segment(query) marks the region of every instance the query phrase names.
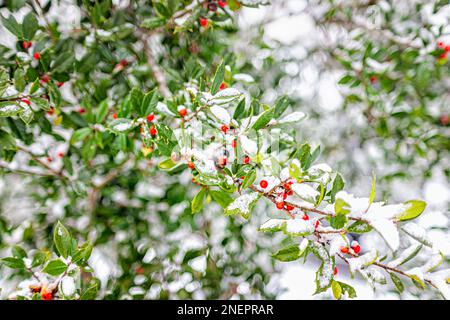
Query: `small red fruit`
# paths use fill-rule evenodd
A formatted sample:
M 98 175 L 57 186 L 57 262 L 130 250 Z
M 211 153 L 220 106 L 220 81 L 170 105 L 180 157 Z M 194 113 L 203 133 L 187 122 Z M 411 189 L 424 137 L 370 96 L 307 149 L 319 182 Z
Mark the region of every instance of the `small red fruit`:
M 441 115 L 439 119 L 439 120 L 441 124 L 441 125 L 446 126 L 450 123 L 450 119 L 449 115 Z
M 447 52 L 446 52 L 444 53 L 443 53 L 439 55 L 439 59 L 446 59 L 447 57 Z
M 221 126 L 221 131 L 226 134 L 228 132 L 229 128 L 228 126 L 224 125 Z
M 306 221 L 309 220 L 309 216 L 306 214 L 305 213 L 302 217 L 302 219 Z
M 450 45 L 446 45 L 448 46 L 445 46 L 444 50 L 446 51 L 444 52 L 450 52 Z
M 276 207 L 280 210 L 282 210 L 284 207 L 284 203 L 285 202 L 281 201 L 276 203 Z
M 218 1 L 218 6 L 222 8 L 223 8 L 227 5 L 226 0 L 223 1 L 221 0 Z
M 82 107 L 78 109 L 78 111 L 81 115 L 82 114 L 86 113 L 86 109 Z
M 283 200 L 286 200 L 287 196 L 287 194 L 286 193 L 282 193 Z
M 195 167 L 194 163 L 190 161 L 188 162 L 188 166 L 190 169 L 194 169 Z
M 55 110 L 53 109 L 55 108 L 50 108 L 47 112 L 48 115 L 53 115 Z
M 269 183 L 265 180 L 261 180 L 260 183 L 260 187 L 264 189 L 267 188 L 268 184 Z
M 43 289 L 41 292 L 41 296 L 42 300 L 52 300 L 52 292 L 48 290 Z
M 26 104 L 29 105 L 31 104 L 29 100 L 25 98 L 22 98 L 21 101 Z
M 117 113 L 115 113 L 112 115 L 113 119 L 117 119 L 118 117 Z
M 358 244 L 357 246 L 352 247 L 353 251 L 357 254 L 360 252 L 361 248 Z
M 43 75 L 40 80 L 41 80 L 42 83 L 46 83 L 49 82 L 50 78 L 50 76 L 48 75 Z
M 236 139 L 232 141 L 231 144 L 232 148 L 236 148 L 237 144 L 237 140 Z
M 47 162 L 51 162 L 54 160 L 50 157 L 48 157 L 46 158 Z
M 375 76 L 370 76 L 370 81 L 372 84 L 376 82 L 377 82 L 377 77 Z
M 340 251 L 345 254 L 349 252 L 349 248 L 347 247 L 342 247 L 341 246 Z
M 293 194 L 293 190 L 289 190 L 285 193 L 289 196 L 292 196 Z
M 58 152 L 58 154 L 57 154 L 59 158 L 63 158 L 64 157 L 64 153 L 62 152 Z
M 437 45 L 438 45 L 439 48 L 443 48 L 444 47 L 444 43 L 441 41 L 439 41 Z
M 208 25 L 208 19 L 202 17 L 202 18 L 199 19 L 200 25 L 203 27 L 207 27 Z
M 35 52 L 33 56 L 35 58 L 33 59 L 39 60 L 41 58 L 41 54 L 39 52 Z
M 148 122 L 152 122 L 153 121 L 155 117 L 153 113 L 147 116 L 147 120 Z
M 128 61 L 126 59 L 122 59 L 121 61 L 120 59 L 119 66 L 120 64 L 123 68 L 124 67 L 128 65 Z
M 59 87 L 63 86 L 64 84 L 64 82 L 58 82 L 55 84 Z
M 291 188 L 291 184 L 287 183 L 284 184 L 284 189 L 286 190 L 290 190 Z
M 155 127 L 151 127 L 149 131 L 152 136 L 155 136 L 157 133 L 157 131 Z
M 336 275 L 337 275 L 338 271 L 338 269 L 335 265 L 333 274 Z
M 227 157 L 225 156 L 223 156 L 219 158 L 218 162 L 219 166 L 223 167 L 227 165 Z
M 250 157 L 249 156 L 245 156 L 243 160 L 244 165 L 245 164 L 248 164 L 250 161 Z
M 315 223 L 315 229 L 317 229 L 320 224 L 320 222 L 318 219 Z
M 22 43 L 22 47 L 26 50 L 32 46 L 32 42 L 28 41 L 23 41 Z
M 227 87 L 226 83 L 222 82 L 219 88 L 219 90 L 223 90 L 223 89 L 227 88 Z
M 187 114 L 187 109 L 184 108 L 179 110 L 179 115 L 183 117 L 185 117 Z
M 287 205 L 286 208 L 288 211 L 292 211 L 294 208 L 295 207 L 291 205 Z

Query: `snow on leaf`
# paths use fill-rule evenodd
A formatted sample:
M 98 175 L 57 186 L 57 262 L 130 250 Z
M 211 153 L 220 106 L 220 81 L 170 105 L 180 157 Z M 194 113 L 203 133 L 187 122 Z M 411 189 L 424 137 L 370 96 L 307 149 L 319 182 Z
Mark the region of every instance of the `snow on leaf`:
M 132 120 L 123 118 L 121 119 L 116 119 L 112 121 L 109 125 L 109 129 L 115 133 L 124 133 L 132 129 L 134 125 Z
M 432 248 L 433 244 L 426 234 L 426 233 L 425 229 L 414 223 L 410 222 L 408 223 L 402 227 L 402 230 L 408 235 L 417 241 L 423 244 L 424 245 Z
M 260 226 L 259 231 L 265 231 L 263 232 L 272 231 L 280 231 L 284 229 L 286 224 L 286 221 L 288 220 L 282 219 L 269 219 Z
M 396 259 L 388 263 L 388 266 L 393 267 L 395 267 L 394 268 L 407 262 L 413 258 L 415 257 L 422 247 L 422 244 L 413 244 L 402 252 Z
M 21 111 L 21 107 L 17 104 L 0 104 L 0 117 L 7 117 L 16 115 Z
M 210 109 L 211 112 L 214 116 L 221 124 L 225 124 L 227 125 L 230 123 L 231 119 L 230 115 L 229 114 L 224 108 L 217 106 L 212 106 Z
M 338 234 L 334 234 L 335 237 L 330 241 L 330 245 L 329 252 L 331 256 L 332 256 L 340 252 L 341 247 L 343 247 L 348 246 L 348 242 L 340 235 Z
M 383 273 L 380 270 L 380 269 L 373 266 L 369 266 L 365 271 L 366 271 L 366 275 L 373 281 L 377 283 L 384 284 L 388 283 L 387 282 L 387 280 Z
M 311 234 L 314 232 L 314 227 L 312 223 L 308 220 L 304 220 L 300 218 L 295 218 L 297 219 L 291 219 L 287 220 L 285 228 L 285 233 L 292 236 L 303 236 Z
M 396 251 L 399 246 L 399 232 L 394 222 L 390 220 L 386 219 L 377 219 L 375 220 L 369 220 L 370 225 L 380 234 L 392 251 Z
M 211 102 L 215 104 L 220 104 L 220 105 L 229 103 L 239 98 L 241 95 L 240 91 L 234 88 L 227 88 L 218 92 L 212 97 Z
M 298 184 L 300 183 L 294 183 L 292 186 L 292 190 L 301 198 L 307 201 L 314 202 L 315 202 L 315 199 L 320 193 L 312 187 L 304 183 Z
M 257 155 L 256 154 L 258 149 L 257 144 L 256 142 L 250 139 L 243 135 L 240 137 L 241 146 L 245 153 L 251 156 Z
M 378 253 L 377 250 L 373 249 L 372 250 L 366 253 L 365 254 L 355 258 L 350 258 L 347 260 L 349 264 L 350 271 L 353 275 L 356 271 L 361 270 L 361 269 L 374 263 L 378 257 Z
M 430 280 L 437 289 L 446 300 L 450 300 L 450 288 L 449 284 L 450 274 L 450 269 L 446 269 L 441 271 L 435 272 L 427 277 L 427 280 Z
M 284 124 L 289 123 L 298 122 L 306 118 L 306 114 L 302 112 L 294 112 L 290 114 L 289 114 L 278 120 L 278 124 Z
M 246 219 L 248 219 L 250 215 L 252 210 L 260 196 L 259 194 L 255 193 L 250 193 L 252 194 L 248 194 L 242 195 L 235 199 L 224 211 L 225 215 L 232 215 L 239 214 Z
M 322 262 L 319 268 L 316 273 L 316 280 L 315 278 L 316 285 L 316 289 L 315 294 L 326 291 L 331 285 L 334 277 L 334 264 L 333 259 L 331 259 L 329 254 L 324 246 L 317 242 L 314 242 L 311 246 L 312 251 Z
M 233 77 L 236 81 L 240 81 L 244 82 L 251 83 L 255 81 L 253 77 L 250 75 L 241 73 L 239 74 L 234 74 Z
M 433 254 L 428 260 L 426 264 L 421 267 L 421 269 L 425 272 L 430 272 L 434 270 L 441 265 L 445 258 L 443 254 L 440 252 L 436 254 Z

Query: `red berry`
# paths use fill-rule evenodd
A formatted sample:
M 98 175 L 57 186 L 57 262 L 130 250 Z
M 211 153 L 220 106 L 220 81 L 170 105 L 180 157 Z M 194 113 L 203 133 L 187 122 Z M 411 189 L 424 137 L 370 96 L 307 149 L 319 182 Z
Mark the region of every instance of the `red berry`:
M 375 83 L 377 81 L 377 77 L 375 76 L 370 76 L 370 81 L 371 83 Z
M 208 19 L 204 18 L 200 18 L 199 21 L 200 21 L 200 25 L 203 27 L 209 26 L 208 25 Z
M 291 189 L 291 185 L 289 183 L 285 183 L 284 185 L 284 189 L 286 190 L 290 190 Z
M 51 162 L 54 160 L 50 157 L 48 157 L 46 158 L 47 162 Z
M 59 87 L 63 86 L 64 84 L 64 82 L 58 82 L 55 84 Z
M 264 189 L 267 188 L 268 184 L 269 183 L 265 180 L 261 180 L 260 183 L 260 187 Z
M 219 90 L 222 90 L 226 88 L 227 87 L 226 83 L 222 82 L 219 88 Z
M 315 229 L 317 229 L 320 224 L 320 222 L 318 219 L 315 223 Z
M 221 0 L 218 1 L 218 6 L 222 8 L 223 8 L 227 5 L 226 0 L 223 1 Z
M 58 154 L 57 154 L 59 158 L 63 158 L 64 157 L 64 153 L 62 152 L 58 152 Z
M 288 211 L 292 211 L 294 208 L 295 207 L 291 205 L 287 205 L 286 208 Z
M 335 265 L 333 274 L 336 275 L 337 275 L 338 271 L 338 269 Z
M 444 53 L 443 52 L 440 56 L 439 54 L 439 59 L 446 59 L 447 57 L 447 52 Z
M 122 59 L 121 61 L 120 59 L 119 66 L 120 64 L 123 68 L 124 67 L 128 65 L 128 61 L 126 59 Z
M 345 254 L 349 252 L 349 248 L 347 247 L 342 247 L 341 246 L 340 251 Z
M 153 121 L 155 117 L 153 113 L 147 116 L 147 120 L 148 122 L 152 122 Z
M 33 56 L 35 58 L 33 59 L 39 60 L 41 58 L 41 54 L 39 52 L 35 52 Z
M 237 140 L 236 139 L 232 141 L 231 144 L 232 148 L 236 148 L 237 144 Z
M 243 160 L 244 165 L 245 164 L 248 164 L 250 161 L 250 157 L 249 156 L 245 156 Z
M 27 41 L 23 41 L 22 43 L 22 47 L 26 50 L 32 46 L 32 42 Z
M 360 252 L 361 248 L 359 245 L 354 246 L 352 247 L 353 251 L 357 254 Z
M 289 190 L 285 193 L 289 196 L 292 196 L 293 194 L 293 190 Z
M 307 220 L 309 220 L 309 216 L 306 214 L 305 213 L 302 217 L 302 219 L 306 221 Z
M 438 42 L 438 47 L 441 48 L 445 47 L 444 46 L 444 43 L 441 41 Z
M 42 290 L 41 292 L 41 296 L 42 300 L 52 300 L 52 292 L 47 290 Z
M 21 101 L 26 104 L 29 105 L 31 104 L 29 100 L 25 98 L 22 98 Z
M 243 180 L 245 179 L 245 176 L 241 176 L 240 179 Z
M 450 45 L 446 45 L 448 46 L 445 46 L 444 50 L 447 52 L 450 52 Z
M 179 115 L 183 117 L 187 115 L 187 109 L 184 108 L 179 110 Z
M 152 136 L 155 136 L 157 133 L 157 131 L 155 127 L 151 127 L 149 131 Z
M 222 125 L 221 127 L 221 131 L 226 134 L 229 129 L 229 127 L 225 125 Z
M 82 107 L 78 109 L 78 111 L 81 115 L 82 114 L 86 113 L 86 109 Z
M 284 203 L 285 202 L 281 201 L 276 203 L 276 207 L 280 210 L 282 210 L 284 207 Z
M 441 124 L 441 125 L 445 126 L 449 124 L 450 123 L 450 119 L 449 115 L 441 115 L 439 119 L 439 120 Z
M 194 163 L 190 161 L 188 162 L 188 166 L 190 169 L 194 169 L 195 167 Z
M 115 113 L 112 115 L 113 119 L 117 119 L 118 117 L 117 113 Z
M 55 111 L 54 108 L 50 108 L 47 112 L 48 115 L 53 115 L 54 111 Z
M 223 156 L 219 158 L 218 162 L 219 166 L 223 167 L 226 166 L 227 162 L 227 157 L 225 156 Z
M 43 75 L 41 78 L 41 82 L 45 83 L 49 82 L 50 78 L 50 76 L 48 75 Z
M 135 272 L 138 274 L 143 274 L 145 271 L 143 267 L 136 267 Z
M 286 200 L 287 196 L 287 194 L 286 193 L 282 193 L 283 200 Z

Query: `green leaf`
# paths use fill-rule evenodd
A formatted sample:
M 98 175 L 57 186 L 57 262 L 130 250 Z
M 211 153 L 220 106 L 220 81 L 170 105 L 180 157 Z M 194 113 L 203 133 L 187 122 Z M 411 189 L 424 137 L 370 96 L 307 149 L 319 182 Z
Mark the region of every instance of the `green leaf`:
M 22 26 L 23 34 L 24 39 L 29 40 L 31 41 L 39 27 L 39 24 L 37 19 L 34 13 L 33 12 L 29 12 L 24 18 Z
M 251 129 L 256 130 L 256 131 L 260 129 L 265 127 L 274 117 L 275 112 L 275 108 L 273 107 L 269 109 L 260 114 L 253 125 L 252 125 Z
M 274 254 L 271 256 L 275 259 L 285 262 L 294 261 L 300 258 L 302 252 L 300 249 L 298 244 L 293 244 L 279 250 Z
M 213 200 L 219 204 L 222 208 L 226 208 L 233 200 L 229 194 L 223 191 L 213 190 L 209 190 L 209 194 Z
M 17 245 L 15 245 L 12 249 L 12 255 L 17 258 L 21 259 L 27 257 L 27 254 L 25 250 L 21 247 Z
M 252 194 L 246 194 L 242 195 L 237 198 L 224 210 L 224 214 L 227 215 L 231 215 L 240 214 L 243 218 L 248 219 L 250 216 L 253 209 L 260 197 L 260 195 L 255 193 L 250 193 Z
M 75 253 L 72 258 L 72 262 L 77 264 L 81 264 L 87 261 L 89 258 L 91 254 L 93 249 L 92 245 L 88 242 L 85 242 L 80 248 L 75 251 Z
M 343 214 L 339 214 L 329 219 L 331 227 L 335 229 L 340 229 L 344 227 L 348 221 L 347 217 Z
M 18 23 L 12 14 L 10 14 L 8 18 L 5 18 L 2 14 L 1 17 L 2 23 L 5 28 L 18 38 L 21 39 L 23 39 L 23 33 L 21 25 Z
M 349 226 L 347 230 L 352 233 L 356 233 L 360 234 L 364 233 L 369 232 L 372 230 L 372 227 L 368 224 L 362 221 L 356 221 L 356 222 Z
M 71 141 L 73 143 L 75 143 L 79 141 L 83 141 L 86 137 L 90 135 L 92 131 L 92 129 L 88 127 L 84 128 L 81 128 L 74 132 L 72 136 Z
M 164 25 L 166 20 L 167 19 L 165 19 L 161 17 L 154 17 L 150 18 L 144 19 L 142 23 L 141 22 L 141 27 L 151 30 L 155 29 Z
M 356 293 L 355 289 L 351 286 L 342 282 L 336 281 L 339 284 L 343 294 L 346 294 L 348 297 L 353 299 L 354 298 L 357 296 Z
M 105 98 L 98 106 L 96 112 L 96 121 L 99 123 L 103 122 L 107 114 L 108 114 L 109 108 L 108 104 L 106 99 Z
M 54 244 L 57 250 L 62 257 L 67 258 L 71 250 L 72 240 L 71 241 L 71 236 L 68 230 L 58 221 L 58 222 L 55 227 L 53 234 L 53 238 Z
M 112 132 L 117 134 L 129 132 L 131 130 L 135 127 L 134 123 L 132 120 L 124 118 L 119 118 L 121 119 L 116 119 L 111 122 L 108 127 Z
M 332 283 L 331 287 L 332 287 L 333 296 L 334 296 L 336 300 L 340 300 L 341 298 L 342 293 L 342 289 L 338 281 L 333 280 Z
M 158 102 L 158 94 L 156 89 L 153 90 L 144 95 L 141 106 L 142 116 L 146 116 L 154 112 Z
M 65 272 L 66 271 L 68 266 L 62 261 L 60 259 L 56 259 L 51 261 L 46 265 L 42 271 L 53 276 L 57 276 Z
M 240 119 L 244 117 L 245 107 L 245 99 L 246 98 L 242 99 L 241 100 L 236 107 L 236 108 L 233 114 L 233 119 L 237 119 L 236 120 Z
M 274 118 L 279 118 L 289 106 L 289 99 L 285 96 L 281 97 L 276 101 L 276 102 L 274 106 Z
M 205 188 L 201 188 L 200 190 L 194 198 L 191 203 L 191 208 L 192 214 L 194 214 L 198 212 L 202 209 L 205 196 L 207 192 L 207 189 Z
M 345 215 L 349 213 L 350 211 L 350 205 L 343 200 L 341 199 L 336 199 L 334 206 L 335 212 L 336 214 L 341 215 L 339 214 Z
M 426 202 L 419 200 L 411 200 L 404 203 L 404 205 L 408 208 L 397 218 L 401 221 L 411 220 L 416 218 L 422 214 L 426 207 Z
M 404 286 L 401 280 L 398 276 L 393 273 L 389 272 L 391 279 L 399 293 L 402 293 L 404 290 Z
M 331 201 L 334 202 L 335 200 L 335 195 L 344 188 L 345 184 L 343 179 L 341 175 L 338 173 L 334 179 L 332 189 L 331 189 L 329 194 L 331 198 Z
M 221 63 L 218 67 L 215 74 L 212 85 L 211 86 L 211 94 L 214 95 L 219 91 L 220 86 L 222 83 L 224 79 L 225 73 L 225 62 L 223 59 Z
M 33 268 L 41 265 L 45 263 L 49 257 L 51 255 L 47 252 L 39 251 L 33 256 L 33 258 L 31 266 Z
M 246 174 L 242 184 L 241 190 L 245 190 L 246 189 L 253 184 L 256 179 L 256 172 L 255 170 L 251 170 Z
M 376 180 L 376 176 L 374 172 L 372 176 L 371 192 L 369 198 L 369 207 L 373 202 L 375 198 L 376 192 L 375 194 Z
M 84 290 L 80 297 L 80 300 L 93 300 L 96 298 L 98 290 L 98 284 L 96 283 L 86 288 L 88 289 Z
M 0 259 L 0 262 L 10 268 L 17 269 L 25 269 L 25 265 L 23 260 L 18 258 L 11 257 L 7 257 L 7 258 Z

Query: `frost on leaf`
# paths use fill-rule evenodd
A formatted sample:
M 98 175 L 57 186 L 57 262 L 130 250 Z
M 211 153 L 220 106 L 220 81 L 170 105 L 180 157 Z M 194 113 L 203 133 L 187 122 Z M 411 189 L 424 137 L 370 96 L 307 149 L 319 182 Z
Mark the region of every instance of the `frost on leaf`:
M 232 88 L 227 88 L 225 89 L 220 91 L 215 94 L 210 100 L 212 103 L 220 105 L 227 104 L 237 99 L 241 96 L 241 94 L 238 89 Z
M 287 220 L 285 229 L 285 233 L 289 235 L 296 236 L 303 236 L 311 234 L 314 232 L 314 227 L 312 223 L 308 220 L 304 220 L 300 218 L 295 218 L 297 219 L 291 219 Z
M 0 117 L 5 117 L 14 116 L 18 114 L 21 110 L 21 107 L 17 104 L 0 104 Z
M 288 220 L 282 219 L 269 219 L 260 226 L 259 231 L 269 232 L 270 231 L 280 231 L 284 229 L 286 225 L 286 221 Z
M 392 267 L 396 267 L 405 263 L 415 257 L 422 247 L 422 245 L 420 244 L 413 244 L 402 252 L 396 259 L 389 262 L 388 266 Z
M 225 215 L 232 215 L 239 214 L 247 220 L 250 216 L 252 210 L 260 196 L 256 193 L 251 193 L 253 194 L 248 194 L 242 195 L 235 199 L 224 211 Z
M 317 294 L 325 291 L 331 286 L 334 276 L 334 262 L 325 248 L 320 243 L 314 242 L 311 246 L 311 250 L 314 254 L 314 255 L 320 259 L 322 263 L 316 273 L 316 289 L 315 294 Z
M 292 190 L 301 198 L 307 201 L 314 202 L 315 202 L 315 199 L 320 193 L 312 187 L 306 184 L 302 183 L 303 184 L 295 183 L 292 186 Z
M 432 248 L 433 244 L 426 234 L 426 233 L 425 229 L 414 223 L 410 222 L 403 226 L 402 229 L 405 233 L 417 241 L 423 244 L 424 245 Z

